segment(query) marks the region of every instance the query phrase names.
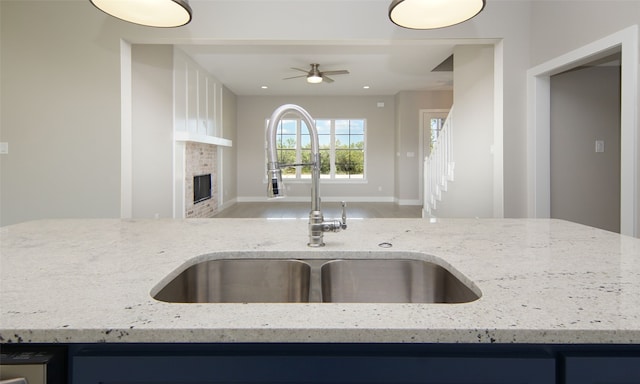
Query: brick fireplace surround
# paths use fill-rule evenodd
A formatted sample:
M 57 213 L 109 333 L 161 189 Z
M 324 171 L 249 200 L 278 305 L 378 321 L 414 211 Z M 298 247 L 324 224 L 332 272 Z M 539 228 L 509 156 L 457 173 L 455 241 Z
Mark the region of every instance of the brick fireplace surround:
M 209 144 L 191 142 L 187 142 L 185 150 L 186 169 L 185 170 L 185 218 L 211 218 L 218 212 L 218 182 L 216 162 L 217 158 L 217 146 Z M 193 200 L 194 194 L 194 187 L 193 180 L 196 175 L 211 174 L 211 198 L 195 204 Z

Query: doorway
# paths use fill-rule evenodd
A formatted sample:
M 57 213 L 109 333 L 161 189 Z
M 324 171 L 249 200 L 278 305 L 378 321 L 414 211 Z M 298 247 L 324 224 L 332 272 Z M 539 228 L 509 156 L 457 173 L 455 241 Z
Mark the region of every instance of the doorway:
M 638 26 L 632 26 L 527 70 L 528 111 L 527 115 L 528 183 L 528 217 L 549 218 L 551 209 L 550 164 L 550 81 L 551 76 L 599 59 L 609 56 L 614 52 L 621 51 L 621 72 L 620 145 L 620 233 L 631 236 L 639 236 L 638 221 L 640 214 L 638 207 L 638 134 L 637 118 L 638 85 Z
M 550 109 L 550 217 L 567 220 L 615 232 L 620 232 L 620 52 L 612 56 L 551 76 L 550 89 L 551 98 Z

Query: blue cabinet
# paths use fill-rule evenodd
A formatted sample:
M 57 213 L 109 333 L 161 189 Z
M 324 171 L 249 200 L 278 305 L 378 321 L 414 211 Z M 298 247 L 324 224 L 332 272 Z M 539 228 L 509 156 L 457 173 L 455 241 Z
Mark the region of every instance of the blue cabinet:
M 74 384 L 96 384 L 100 383 L 121 384 L 133 382 L 137 384 L 172 383 L 192 384 L 271 383 L 283 384 L 290 383 L 319 384 L 339 383 L 344 384 L 366 383 L 375 384 L 454 384 L 494 383 L 548 384 L 556 382 L 555 358 L 538 354 L 475 353 L 474 348 L 442 349 L 436 346 L 419 348 L 411 347 L 408 351 L 401 348 L 376 345 L 355 347 L 350 345 L 312 345 L 273 345 L 269 351 L 262 346 L 256 349 L 251 346 L 216 347 L 194 346 L 157 346 L 129 351 L 122 349 L 80 351 L 72 359 L 72 375 Z
M 640 383 L 640 356 L 619 355 L 617 356 L 573 356 L 569 355 L 564 358 L 566 384 L 636 384 Z

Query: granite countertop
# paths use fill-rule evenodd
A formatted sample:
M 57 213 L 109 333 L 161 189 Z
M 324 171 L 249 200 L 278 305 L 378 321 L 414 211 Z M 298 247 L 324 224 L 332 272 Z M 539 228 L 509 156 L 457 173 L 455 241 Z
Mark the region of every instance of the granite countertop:
M 351 220 L 347 232 L 325 234 L 326 247 L 315 249 L 307 248 L 307 220 L 227 219 L 147 220 L 98 219 L 94 220 L 50 220 L 29 222 L 0 228 L 0 343 L 180 342 L 350 342 L 503 343 L 640 343 L 640 240 L 560 220 L 512 219 L 450 219 L 433 221 L 418 219 L 375 219 Z M 349 257 L 354 252 L 368 252 L 372 258 L 386 257 L 386 252 L 420 252 L 439 261 L 482 292 L 479 300 L 461 304 L 337 304 L 333 303 L 185 304 L 165 303 L 153 299 L 150 293 L 167 277 L 189 264 L 216 256 L 216 252 L 243 252 L 239 257 L 250 257 L 252 251 L 267 252 L 274 251 L 301 252 L 305 258 Z M 382 242 L 390 243 L 392 248 L 380 248 Z

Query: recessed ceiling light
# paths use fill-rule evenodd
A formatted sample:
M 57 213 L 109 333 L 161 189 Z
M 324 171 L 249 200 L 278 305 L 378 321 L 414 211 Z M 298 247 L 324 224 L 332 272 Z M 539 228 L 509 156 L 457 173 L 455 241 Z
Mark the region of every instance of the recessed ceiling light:
M 268 86 L 264 85 L 260 87 L 262 88 L 260 89 L 268 89 Z
M 370 86 L 366 85 L 362 87 L 364 88 L 362 89 L 370 89 Z

